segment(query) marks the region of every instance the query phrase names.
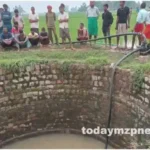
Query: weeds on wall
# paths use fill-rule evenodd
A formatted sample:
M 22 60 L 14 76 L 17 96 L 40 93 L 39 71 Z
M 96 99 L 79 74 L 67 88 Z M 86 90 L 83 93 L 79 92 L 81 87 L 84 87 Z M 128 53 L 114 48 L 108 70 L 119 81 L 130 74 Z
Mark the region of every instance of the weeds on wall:
M 133 77 L 133 89 L 136 91 L 134 92 L 139 92 L 142 88 L 142 86 L 144 82 L 144 70 L 139 68 L 140 69 L 136 69 L 134 72 Z

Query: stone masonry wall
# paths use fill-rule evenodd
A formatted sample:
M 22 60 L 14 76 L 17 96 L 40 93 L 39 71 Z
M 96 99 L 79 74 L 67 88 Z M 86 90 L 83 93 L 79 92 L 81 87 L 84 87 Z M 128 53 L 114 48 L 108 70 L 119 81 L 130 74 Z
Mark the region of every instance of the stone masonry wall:
M 85 65 L 72 65 L 68 67 L 58 64 L 40 64 L 42 65 L 29 66 L 16 71 L 0 69 L 0 143 L 1 143 L 13 137 L 40 130 L 51 129 L 72 129 L 81 130 L 82 126 L 87 127 L 94 128 L 98 126 L 102 127 L 106 127 L 107 123 L 109 108 L 109 102 L 108 98 L 109 84 L 111 69 L 107 66 L 102 68 L 94 67 L 93 68 Z M 117 70 L 115 80 L 113 114 L 111 127 L 124 127 L 128 128 L 133 127 L 149 127 L 150 123 L 150 78 L 145 76 L 145 82 L 142 91 L 136 95 L 132 88 L 132 74 L 127 70 Z M 136 143 L 148 137 L 143 136 L 136 136 L 132 137 L 126 136 L 115 136 L 110 139 L 112 143 L 115 143 L 116 147 L 119 146 L 122 148 L 130 148 L 132 142 Z

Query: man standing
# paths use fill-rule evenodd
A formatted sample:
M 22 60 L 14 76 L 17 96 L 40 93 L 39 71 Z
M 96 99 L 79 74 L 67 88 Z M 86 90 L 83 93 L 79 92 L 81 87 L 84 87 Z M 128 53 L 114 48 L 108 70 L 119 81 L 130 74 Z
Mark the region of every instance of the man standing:
M 52 12 L 52 6 L 47 6 L 48 12 L 46 14 L 46 22 L 48 30 L 49 38 L 49 39 L 53 45 L 53 40 L 52 31 L 53 33 L 54 34 L 56 43 L 58 44 L 58 39 L 55 26 L 56 16 L 54 12 Z
M 13 23 L 18 22 L 19 28 L 23 29 L 24 27 L 24 23 L 22 18 L 19 14 L 19 13 L 18 9 L 15 9 L 14 12 L 15 15 L 13 17 Z
M 150 46 L 150 8 L 147 12 L 147 13 L 145 21 L 146 26 L 144 30 L 144 32 L 143 32 L 146 37 L 147 41 L 148 39 L 148 43 Z
M 93 38 L 92 37 L 93 35 L 96 40 L 98 33 L 98 22 L 97 21 L 100 14 L 99 9 L 95 6 L 95 2 L 94 1 L 90 1 L 90 5 L 87 9 L 87 12 L 86 12 L 88 19 L 88 25 L 89 39 Z
M 70 44 L 71 49 L 74 50 L 72 46 L 71 37 L 70 38 L 69 27 L 69 23 L 68 25 L 69 19 L 69 15 L 66 11 L 65 13 L 65 5 L 63 4 L 61 4 L 59 8 L 60 13 L 58 17 L 60 32 L 60 36 L 62 39 L 62 43 L 65 44 L 66 39 L 68 39 Z
M 7 28 L 8 32 L 11 32 L 12 28 L 12 23 L 11 22 L 12 16 L 10 12 L 8 10 L 8 5 L 6 4 L 3 5 L 4 10 L 1 14 L 2 19 L 3 23 L 3 27 L 4 26 Z
M 146 21 L 147 15 L 148 17 L 148 12 L 146 10 L 146 4 L 144 1 L 141 5 L 141 8 L 138 14 L 135 27 L 134 28 L 134 32 L 139 33 L 143 33 L 144 29 L 144 25 Z M 131 50 L 132 49 L 134 48 L 135 40 L 136 35 L 133 35 L 132 44 Z M 143 38 L 142 40 L 142 36 L 138 36 L 139 41 L 139 45 L 141 45 Z
M 128 32 L 128 28 L 130 28 L 130 11 L 128 7 L 126 6 L 125 5 L 125 1 L 120 1 L 120 7 L 117 11 L 117 17 L 116 26 L 117 34 L 126 34 Z M 127 36 L 125 36 L 125 49 L 127 49 Z M 117 40 L 117 49 L 118 47 L 120 38 L 118 35 Z
M 104 8 L 104 13 L 102 14 L 103 24 L 102 29 L 104 36 L 110 36 L 110 28 L 113 22 L 113 17 L 111 13 L 111 12 L 108 11 L 108 4 L 106 4 L 102 7 Z M 109 44 L 111 47 L 111 38 L 109 38 Z M 105 43 L 107 46 L 107 39 L 105 39 Z
M 33 7 L 31 7 L 31 13 L 29 14 L 29 18 L 30 26 L 32 30 L 33 31 L 39 34 L 39 17 L 37 13 L 35 13 L 35 8 Z

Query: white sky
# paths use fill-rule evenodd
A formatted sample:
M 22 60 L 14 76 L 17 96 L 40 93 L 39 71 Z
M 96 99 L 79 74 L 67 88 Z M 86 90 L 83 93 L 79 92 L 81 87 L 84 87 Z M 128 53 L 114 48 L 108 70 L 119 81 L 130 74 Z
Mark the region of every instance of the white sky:
M 8 4 L 8 5 L 10 8 L 10 10 L 14 10 L 12 9 L 17 5 L 21 5 L 28 14 L 30 12 L 30 8 L 33 6 L 35 7 L 36 11 L 36 12 L 41 13 L 43 13 L 47 11 L 47 5 L 51 5 L 53 7 L 53 11 L 58 12 L 58 8 L 61 3 L 65 3 L 64 4 L 69 6 L 69 8 L 77 6 L 79 6 L 84 2 L 86 2 L 88 5 L 89 1 L 90 0 L 67 0 L 65 1 L 61 0 L 63 1 L 57 0 L 53 1 L 49 0 L 50 1 L 34 0 L 31 1 L 27 0 L 10 0 L 6 1 L 8 0 L 3 1 L 5 0 L 0 0 L 0 6 L 1 8 L 4 3 Z M 107 0 L 102 0 L 105 1 Z M 142 0 L 137 0 L 140 1 Z
M 43 12 L 42 13 L 47 11 L 47 5 L 51 5 L 53 7 L 53 11 L 58 12 L 58 9 L 61 3 L 65 3 L 64 4 L 69 6 L 70 8 L 75 6 L 79 6 L 84 2 L 88 3 L 88 1 L 81 1 L 83 2 L 79 1 L 44 1 L 40 0 L 42 1 L 36 1 L 35 3 L 35 0 L 29 1 L 23 1 L 19 0 L 21 1 L 0 1 L 0 6 L 1 8 L 4 3 L 8 4 L 9 7 L 12 11 L 13 9 L 16 5 L 21 5 L 26 12 L 30 12 L 30 9 L 33 5 L 38 13 L 39 13 Z

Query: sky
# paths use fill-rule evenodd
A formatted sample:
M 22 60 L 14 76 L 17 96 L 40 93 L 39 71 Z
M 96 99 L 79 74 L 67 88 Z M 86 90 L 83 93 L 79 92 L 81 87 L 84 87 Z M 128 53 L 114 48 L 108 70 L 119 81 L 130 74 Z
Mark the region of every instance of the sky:
M 21 0 L 15 0 L 17 1 L 12 0 L 6 1 L 8 0 L 2 1 L 4 0 L 0 0 L 0 6 L 1 8 L 4 3 L 8 4 L 9 7 L 11 11 L 12 11 L 15 6 L 17 5 L 21 5 L 28 14 L 30 11 L 30 9 L 33 5 L 35 8 L 37 13 L 45 13 L 47 10 L 47 5 L 51 5 L 53 7 L 53 11 L 58 12 L 59 5 L 62 3 L 64 3 L 64 4 L 69 6 L 69 8 L 77 6 L 79 6 L 84 2 L 88 4 L 90 2 L 87 0 L 68 0 L 64 1 L 64 0 L 63 1 L 57 0 L 54 1 L 54 0 L 53 1 L 49 0 L 50 1 L 36 0 L 30 0 L 32 1 L 26 0 L 27 1 L 23 0 L 25 1 Z M 102 0 L 105 1 L 107 0 Z M 140 1 L 142 0 L 137 0 Z
M 21 1 L 0 1 L 0 6 L 1 8 L 4 3 L 8 4 L 8 5 L 10 9 L 10 10 L 14 10 L 12 9 L 17 5 L 21 5 L 28 14 L 30 11 L 30 9 L 33 5 L 38 13 L 42 13 L 47 11 L 47 5 L 51 5 L 53 7 L 53 11 L 58 12 L 58 9 L 61 3 L 65 3 L 64 4 L 69 6 L 70 8 L 76 6 L 80 6 L 83 2 L 88 3 L 88 1 L 81 1 L 83 0 L 79 1 L 44 1 L 40 0 L 42 1 L 37 1 L 35 2 L 34 0 L 30 1 L 23 1 L 19 0 Z

